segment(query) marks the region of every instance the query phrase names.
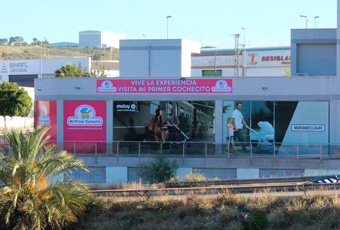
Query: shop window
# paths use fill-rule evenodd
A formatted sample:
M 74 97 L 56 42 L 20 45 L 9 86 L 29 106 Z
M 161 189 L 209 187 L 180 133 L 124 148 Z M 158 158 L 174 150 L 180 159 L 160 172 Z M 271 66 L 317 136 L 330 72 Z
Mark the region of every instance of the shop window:
M 214 142 L 214 115 L 215 111 L 214 106 L 215 105 L 214 101 L 201 102 L 177 101 L 139 101 L 135 102 L 127 101 L 122 101 L 118 102 L 114 102 L 114 114 L 113 141 L 155 141 L 154 133 L 149 127 L 151 121 L 155 115 L 155 110 L 162 107 L 162 119 L 164 123 L 168 119 L 173 123 L 191 139 L 188 141 L 201 141 Z M 183 140 L 182 134 L 169 121 L 167 125 L 164 129 L 167 133 L 167 141 L 172 141 Z M 130 109 L 132 104 L 134 105 L 134 109 Z

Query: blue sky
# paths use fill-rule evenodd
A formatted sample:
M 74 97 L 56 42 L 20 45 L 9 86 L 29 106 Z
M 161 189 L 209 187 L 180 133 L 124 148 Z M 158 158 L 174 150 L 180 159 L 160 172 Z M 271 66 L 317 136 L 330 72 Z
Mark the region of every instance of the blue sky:
M 314 16 L 321 16 L 317 21 L 317 28 L 336 28 L 337 0 L 287 0 L 283 1 L 269 0 L 195 0 L 127 0 L 123 1 L 111 0 L 60 0 L 56 1 L 44 0 L 0 0 L 0 38 L 8 38 L 12 36 L 23 36 L 26 41 L 31 42 L 34 36 L 40 40 L 45 38 L 50 42 L 60 42 L 65 41 L 78 42 L 78 32 L 85 30 L 101 30 L 125 34 L 126 39 L 144 39 L 143 34 L 147 34 L 149 39 L 161 39 L 166 38 L 167 21 L 166 16 L 170 15 L 174 17 L 169 20 L 169 38 L 182 38 L 200 42 L 201 46 L 234 47 L 234 40 L 232 34 L 241 33 L 240 43 L 243 43 L 243 31 L 240 27 L 246 27 L 246 40 L 247 46 L 265 46 L 290 45 L 290 29 L 305 28 L 305 19 L 298 16 L 305 13 L 310 18 L 309 27 L 313 29 L 315 25 Z

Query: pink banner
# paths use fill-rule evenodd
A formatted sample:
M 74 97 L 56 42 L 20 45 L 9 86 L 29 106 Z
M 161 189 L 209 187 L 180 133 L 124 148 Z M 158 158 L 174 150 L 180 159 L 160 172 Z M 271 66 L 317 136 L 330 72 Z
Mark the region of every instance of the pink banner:
M 36 104 L 36 122 L 37 126 L 50 127 L 50 129 L 47 133 L 46 136 L 50 136 L 49 140 L 54 142 L 57 141 L 57 116 L 56 101 L 37 101 Z
M 106 142 L 106 101 L 64 101 L 64 141 L 81 141 L 102 142 Z
M 171 94 L 196 93 L 194 94 L 200 93 L 204 94 L 209 93 L 232 93 L 232 79 L 192 79 L 187 78 L 185 79 L 111 79 L 97 79 L 97 93 L 112 93 L 119 94 L 134 93 L 138 94 L 145 93 L 166 93 Z

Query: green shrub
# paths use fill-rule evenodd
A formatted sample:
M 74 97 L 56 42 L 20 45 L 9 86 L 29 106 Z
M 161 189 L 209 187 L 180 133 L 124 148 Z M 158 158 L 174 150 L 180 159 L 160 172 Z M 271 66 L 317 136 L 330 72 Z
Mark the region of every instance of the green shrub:
M 178 163 L 175 159 L 171 162 L 166 158 L 165 158 L 163 154 L 161 154 L 154 160 L 155 161 L 148 164 L 140 165 L 138 175 L 142 178 L 149 183 L 159 183 L 169 181 L 171 177 L 172 178 L 176 176 L 176 172 L 178 168 Z
M 197 173 L 191 173 L 185 176 L 185 181 L 203 181 L 207 180 L 207 178 L 201 174 Z
M 244 216 L 244 230 L 260 230 L 265 229 L 269 222 L 268 221 L 265 214 L 263 213 L 251 213 L 249 214 Z

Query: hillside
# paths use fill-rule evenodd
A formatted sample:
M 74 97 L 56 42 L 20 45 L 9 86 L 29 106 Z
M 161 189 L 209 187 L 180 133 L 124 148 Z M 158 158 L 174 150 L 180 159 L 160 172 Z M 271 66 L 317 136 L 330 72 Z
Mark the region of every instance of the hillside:
M 104 50 L 97 48 L 88 48 L 66 47 L 61 47 L 43 46 L 42 48 L 39 46 L 0 46 L 0 60 L 4 60 L 33 59 L 41 59 L 41 51 L 42 53 L 42 59 L 53 58 L 80 57 L 81 56 L 91 56 L 93 60 L 118 60 L 119 52 L 117 48 L 113 48 Z

